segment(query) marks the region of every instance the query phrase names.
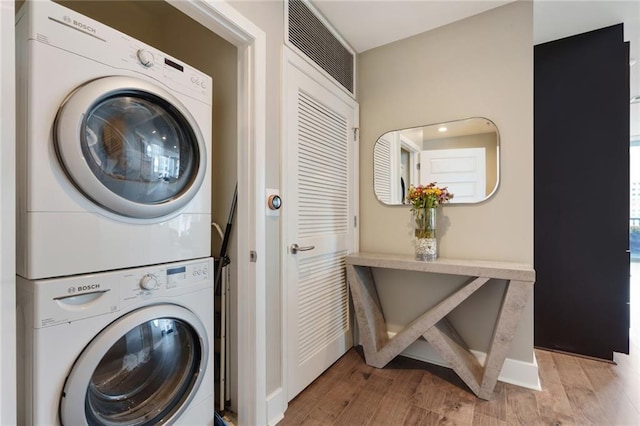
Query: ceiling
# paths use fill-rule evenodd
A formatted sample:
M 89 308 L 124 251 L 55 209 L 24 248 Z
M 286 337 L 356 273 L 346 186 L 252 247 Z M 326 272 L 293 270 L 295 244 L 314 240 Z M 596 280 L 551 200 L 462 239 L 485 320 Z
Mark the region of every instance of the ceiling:
M 501 0 L 495 1 L 477 0 L 473 1 L 443 0 L 439 1 L 427 0 L 311 0 L 312 4 L 322 13 L 340 34 L 351 46 L 358 53 L 445 25 L 508 3 L 514 0 Z
M 359 53 L 457 21 L 509 3 L 513 0 L 370 0 L 311 0 L 313 5 L 320 11 L 354 50 Z M 624 22 L 625 41 L 630 41 L 630 58 L 637 63 L 631 67 L 631 88 L 630 97 L 640 96 L 640 0 L 534 0 L 533 42 L 537 44 Z M 632 137 L 636 135 L 640 140 L 640 102 L 631 105 Z

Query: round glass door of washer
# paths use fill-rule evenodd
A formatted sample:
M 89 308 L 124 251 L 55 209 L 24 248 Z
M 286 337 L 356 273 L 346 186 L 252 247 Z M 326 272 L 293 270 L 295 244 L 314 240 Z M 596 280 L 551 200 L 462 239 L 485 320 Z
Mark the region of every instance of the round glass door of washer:
M 206 149 L 199 127 L 190 113 L 173 95 L 161 88 L 142 80 L 124 77 L 106 77 L 91 82 L 76 89 L 60 108 L 55 125 L 55 148 L 64 170 L 75 186 L 88 198 L 105 209 L 120 215 L 137 218 L 153 218 L 167 215 L 179 209 L 191 200 L 201 185 L 206 167 Z
M 90 344 L 78 359 L 67 381 L 61 402 L 61 417 L 65 425 L 85 424 L 92 425 L 154 425 L 165 424 L 176 419 L 187 407 L 198 388 L 204 374 L 208 352 L 204 331 L 196 318 L 169 316 L 161 316 L 143 321 L 122 334 L 114 342 L 114 338 L 131 319 L 143 319 L 139 316 L 135 318 L 136 312 L 133 317 L 125 317 L 107 328 Z

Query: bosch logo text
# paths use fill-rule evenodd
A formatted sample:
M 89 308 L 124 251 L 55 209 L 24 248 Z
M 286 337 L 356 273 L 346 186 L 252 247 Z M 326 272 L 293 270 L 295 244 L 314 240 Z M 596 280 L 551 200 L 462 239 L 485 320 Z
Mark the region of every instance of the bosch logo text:
M 83 292 L 96 290 L 100 289 L 100 284 L 90 284 L 86 285 L 80 285 L 76 287 L 71 287 L 68 289 L 68 293 Z
M 63 16 L 63 21 L 71 25 L 72 25 L 81 30 L 92 34 L 96 34 L 96 29 L 84 23 L 71 18 L 67 16 Z

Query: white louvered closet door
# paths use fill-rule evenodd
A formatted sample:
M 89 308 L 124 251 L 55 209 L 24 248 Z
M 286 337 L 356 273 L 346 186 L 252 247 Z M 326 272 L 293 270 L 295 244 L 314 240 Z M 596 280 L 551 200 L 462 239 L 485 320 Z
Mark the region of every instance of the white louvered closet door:
M 354 140 L 358 106 L 351 98 L 329 90 L 287 62 L 285 95 L 286 115 L 284 157 L 287 164 L 283 165 L 283 214 L 284 240 L 287 244 L 284 291 L 287 297 L 285 319 L 286 354 L 284 367 L 287 385 L 287 395 L 290 400 L 315 379 L 353 345 L 349 304 L 349 294 L 346 280 L 344 257 L 355 249 L 355 211 L 357 180 L 357 164 L 354 160 L 357 144 Z M 296 243 L 301 250 L 294 254 L 291 248 Z

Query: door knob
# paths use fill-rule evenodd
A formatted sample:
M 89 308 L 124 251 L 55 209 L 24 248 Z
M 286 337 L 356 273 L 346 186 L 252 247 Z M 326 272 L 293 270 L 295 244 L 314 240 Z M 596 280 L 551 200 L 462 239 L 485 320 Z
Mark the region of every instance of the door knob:
M 291 245 L 290 249 L 292 254 L 296 254 L 300 251 L 309 251 L 315 249 L 315 246 L 305 246 L 301 247 L 296 243 L 295 243 Z

